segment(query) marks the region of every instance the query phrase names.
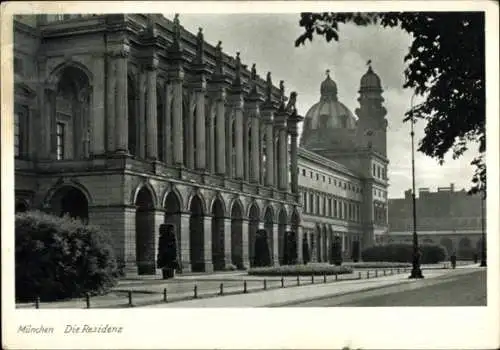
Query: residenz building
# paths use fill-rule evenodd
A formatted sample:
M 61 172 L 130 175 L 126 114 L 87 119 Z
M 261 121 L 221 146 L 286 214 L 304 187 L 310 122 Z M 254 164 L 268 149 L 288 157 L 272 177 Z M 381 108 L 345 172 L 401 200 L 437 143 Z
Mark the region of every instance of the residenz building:
M 302 118 L 295 109 L 296 92 L 285 95 L 284 81 L 275 86 L 269 72 L 264 80 L 257 75 L 255 64 L 249 70 L 238 55 L 231 57 L 223 52 L 221 43 L 214 47 L 204 41 L 202 30 L 195 34 L 185 31 L 177 14 L 172 22 L 160 15 L 111 14 L 105 15 L 17 15 L 14 22 L 15 124 L 15 192 L 17 212 L 36 209 L 59 215 L 67 214 L 103 228 L 111 235 L 114 248 L 127 274 L 155 274 L 160 224 L 169 223 L 175 227 L 182 272 L 223 270 L 229 267 L 247 268 L 253 265 L 256 235 L 260 232 L 266 233 L 272 264 L 284 264 L 285 236 L 296 243 L 295 262 L 301 263 L 306 246 L 312 261 L 328 261 L 332 241 L 341 241 L 345 259 L 358 258 L 362 247 L 374 244 L 375 236 L 387 232 L 387 186 L 386 123 L 380 78 L 370 69 L 361 79 L 357 118 L 338 100 L 336 83 L 328 76 L 320 88 L 320 101 Z M 304 124 L 299 146 L 298 131 L 302 120 Z

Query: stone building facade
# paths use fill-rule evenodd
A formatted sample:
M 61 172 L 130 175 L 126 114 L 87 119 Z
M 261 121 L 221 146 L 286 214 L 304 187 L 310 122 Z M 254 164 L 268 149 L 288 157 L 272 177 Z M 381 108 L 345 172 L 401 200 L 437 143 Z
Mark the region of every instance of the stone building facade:
M 332 80 L 328 71 L 327 78 L 320 84 L 320 100 L 310 108 L 305 116 L 299 151 L 299 184 L 303 209 L 302 224 L 305 237 L 310 248 L 312 261 L 329 261 L 332 242 L 336 239 L 341 242 L 344 259 L 359 259 L 361 250 L 375 243 L 376 238 L 387 233 L 387 192 L 388 187 L 387 128 L 386 111 L 383 104 L 381 81 L 370 66 L 365 74 L 361 77 L 358 102 L 360 106 L 356 110 L 357 117 L 338 99 L 336 82 Z
M 272 83 L 270 72 L 265 80 L 257 76 L 255 66 L 249 69 L 241 63 L 239 54 L 232 58 L 223 52 L 220 42 L 215 48 L 204 41 L 202 30 L 196 36 L 182 28 L 177 15 L 172 22 L 160 15 L 110 14 L 106 15 L 19 15 L 14 20 L 15 114 L 15 182 L 16 210 L 40 209 L 59 215 L 66 213 L 102 227 L 110 232 L 117 255 L 124 264 L 126 273 L 155 274 L 159 227 L 163 222 L 175 225 L 182 271 L 208 271 L 225 269 L 231 264 L 244 268 L 252 265 L 256 230 L 266 230 L 273 263 L 278 264 L 283 257 L 285 232 L 292 232 L 297 242 L 297 260 L 302 260 L 301 210 L 297 171 L 299 160 L 297 125 L 301 120 L 294 108 L 295 94 L 286 99 L 283 81 L 278 88 Z
M 416 199 L 417 231 L 420 243 L 439 244 L 445 247 L 449 254 L 455 252 L 459 258 L 471 259 L 473 254 L 480 254 L 482 246 L 482 230 L 486 228 L 486 201 L 482 199 L 481 195 L 470 195 L 464 190 L 456 191 L 453 183 L 448 187 L 438 187 L 437 191 L 432 191 L 428 188 L 420 188 Z M 389 230 L 388 234 L 379 238 L 379 243 L 412 242 L 413 226 L 413 216 L 412 193 L 408 190 L 403 198 L 389 199 Z

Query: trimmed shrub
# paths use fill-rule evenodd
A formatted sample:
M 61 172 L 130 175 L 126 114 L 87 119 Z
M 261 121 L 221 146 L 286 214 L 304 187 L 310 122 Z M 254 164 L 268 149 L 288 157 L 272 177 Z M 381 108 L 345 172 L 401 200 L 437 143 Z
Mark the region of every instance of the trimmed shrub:
M 309 264 L 307 265 L 287 265 L 272 267 L 253 268 L 248 271 L 248 275 L 263 276 L 302 276 L 321 275 L 348 274 L 353 272 L 352 268 L 345 266 L 335 266 L 327 264 Z
M 304 264 L 307 264 L 310 260 L 309 244 L 308 243 L 307 237 L 304 234 L 302 248 L 303 258 Z
M 267 266 L 271 265 L 271 259 L 270 252 L 268 244 L 267 236 L 267 232 L 264 230 L 257 230 L 256 234 L 255 243 L 255 249 L 254 266 Z
M 373 246 L 362 250 L 362 259 L 366 262 L 404 262 L 411 263 L 413 258 L 413 248 L 412 244 L 390 244 L 386 245 Z M 446 260 L 446 249 L 439 245 L 428 245 L 424 244 L 419 246 L 419 247 L 421 253 L 420 264 L 431 264 L 440 262 Z
M 344 263 L 344 266 L 350 267 L 356 269 L 367 269 L 388 268 L 400 268 L 411 267 L 412 265 L 411 263 L 397 262 L 351 262 L 353 263 L 346 262 L 348 263 Z
M 66 217 L 61 218 L 39 212 L 27 212 L 16 215 L 15 226 L 15 292 L 17 301 L 31 301 L 38 296 L 43 301 L 50 301 L 74 297 L 80 297 L 86 293 L 97 294 L 104 294 L 115 284 L 119 273 L 113 250 L 107 235 L 97 228 Z
M 331 246 L 331 254 L 330 263 L 339 266 L 341 265 L 343 260 L 342 257 L 342 249 L 341 238 L 337 236 L 336 236 Z
M 159 229 L 160 233 L 159 240 L 157 262 L 157 267 L 160 268 L 174 269 L 178 269 L 179 266 L 177 256 L 177 247 L 176 238 L 173 225 L 162 224 Z

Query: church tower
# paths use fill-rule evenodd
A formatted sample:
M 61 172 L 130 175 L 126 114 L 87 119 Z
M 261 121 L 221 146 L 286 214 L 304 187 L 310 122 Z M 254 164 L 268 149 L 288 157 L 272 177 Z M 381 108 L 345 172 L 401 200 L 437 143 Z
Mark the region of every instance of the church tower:
M 387 112 L 382 104 L 384 100 L 382 96 L 383 90 L 381 86 L 381 81 L 378 75 L 375 73 L 370 65 L 367 72 L 361 77 L 359 95 L 358 99 L 360 106 L 354 111 L 358 117 L 358 129 L 357 136 L 358 144 L 363 148 L 368 148 L 378 153 L 385 158 L 387 157 L 387 121 L 385 118 Z

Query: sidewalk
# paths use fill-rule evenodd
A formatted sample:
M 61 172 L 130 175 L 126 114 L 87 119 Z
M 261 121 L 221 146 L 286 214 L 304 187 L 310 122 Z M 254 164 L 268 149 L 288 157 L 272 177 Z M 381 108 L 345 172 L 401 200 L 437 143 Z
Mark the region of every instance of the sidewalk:
M 255 293 L 234 295 L 217 298 L 187 300 L 174 303 L 164 303 L 155 305 L 145 306 L 155 308 L 176 307 L 185 308 L 208 307 L 271 307 L 289 304 L 321 298 L 339 296 L 364 291 L 373 290 L 395 285 L 416 283 L 419 280 L 410 280 L 407 273 L 401 273 L 401 274 L 368 279 L 355 280 L 324 284 L 319 283 L 290 288 L 283 288 L 266 291 L 262 291 Z M 454 270 L 428 270 L 425 274 L 426 280 L 437 278 L 443 275 L 469 273 L 465 268 Z

